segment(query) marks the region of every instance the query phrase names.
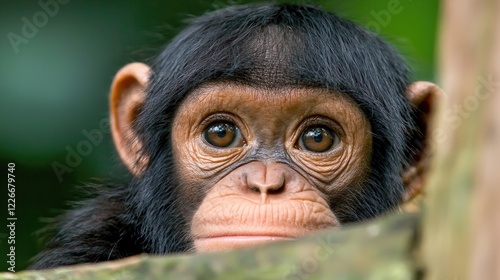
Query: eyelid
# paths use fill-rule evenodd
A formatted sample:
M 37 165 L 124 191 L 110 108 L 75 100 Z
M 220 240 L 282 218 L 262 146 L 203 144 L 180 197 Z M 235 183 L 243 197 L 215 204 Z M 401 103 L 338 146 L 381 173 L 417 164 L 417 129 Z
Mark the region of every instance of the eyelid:
M 208 116 L 204 118 L 203 119 L 200 123 L 199 126 L 203 132 L 209 125 L 210 125 L 216 122 L 227 122 L 232 123 L 237 127 L 239 128 L 238 122 L 235 117 L 234 118 L 232 114 L 223 112 L 219 112 Z
M 322 116 L 312 116 L 302 121 L 297 130 L 300 132 L 298 136 L 299 138 L 305 130 L 309 127 L 314 126 L 323 126 L 332 130 L 338 137 L 341 142 L 344 139 L 346 134 L 345 133 L 341 125 L 339 124 L 335 121 L 330 118 Z

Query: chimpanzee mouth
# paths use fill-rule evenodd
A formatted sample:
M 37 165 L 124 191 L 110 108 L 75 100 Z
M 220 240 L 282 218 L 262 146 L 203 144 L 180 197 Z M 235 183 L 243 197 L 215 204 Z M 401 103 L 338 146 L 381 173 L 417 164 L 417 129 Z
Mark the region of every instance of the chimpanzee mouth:
M 194 244 L 197 252 L 209 252 L 226 251 L 234 249 L 252 247 L 262 245 L 270 242 L 292 240 L 296 238 L 288 236 L 281 236 L 270 234 L 245 234 L 224 235 L 202 238 L 198 238 L 194 240 Z

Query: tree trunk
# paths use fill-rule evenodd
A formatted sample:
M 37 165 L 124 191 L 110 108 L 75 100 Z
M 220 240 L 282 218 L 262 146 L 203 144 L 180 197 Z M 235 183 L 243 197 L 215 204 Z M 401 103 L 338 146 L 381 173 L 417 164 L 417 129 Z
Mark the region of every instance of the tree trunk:
M 468 275 L 470 279 L 500 279 L 500 222 L 500 0 L 465 0 L 457 1 L 445 0 L 442 5 L 440 41 L 439 48 L 439 80 L 444 92 L 437 115 L 435 127 L 432 131 L 432 139 L 435 143 L 434 163 L 431 168 L 432 173 L 427 186 L 428 196 L 424 225 L 423 261 L 427 274 L 426 279 L 462 279 Z

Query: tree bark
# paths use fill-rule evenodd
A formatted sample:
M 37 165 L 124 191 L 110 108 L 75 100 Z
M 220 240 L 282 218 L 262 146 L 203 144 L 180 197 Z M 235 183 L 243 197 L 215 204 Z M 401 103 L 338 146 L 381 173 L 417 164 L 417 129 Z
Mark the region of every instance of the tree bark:
M 500 4 L 500 0 L 463 0 L 457 1 L 445 0 L 442 5 L 440 41 L 439 48 L 439 80 L 444 92 L 436 120 L 436 125 L 431 134 L 434 146 L 434 163 L 431 168 L 432 172 L 427 186 L 428 196 L 424 225 L 423 262 L 426 270 L 427 279 L 462 279 L 466 276 L 471 279 L 500 279 L 500 181 Z

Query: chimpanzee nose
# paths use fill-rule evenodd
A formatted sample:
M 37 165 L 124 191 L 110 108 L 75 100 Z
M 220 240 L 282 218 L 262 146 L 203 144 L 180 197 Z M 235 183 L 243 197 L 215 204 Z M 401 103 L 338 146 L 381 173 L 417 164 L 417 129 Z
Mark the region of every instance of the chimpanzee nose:
M 289 177 L 289 167 L 284 164 L 278 163 L 273 163 L 253 162 L 248 164 L 245 168 L 246 186 L 251 190 L 258 193 L 270 195 L 273 194 L 278 194 L 286 191 L 287 177 Z

